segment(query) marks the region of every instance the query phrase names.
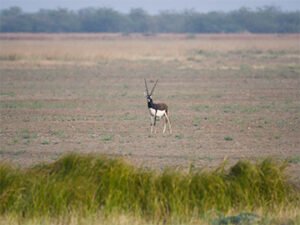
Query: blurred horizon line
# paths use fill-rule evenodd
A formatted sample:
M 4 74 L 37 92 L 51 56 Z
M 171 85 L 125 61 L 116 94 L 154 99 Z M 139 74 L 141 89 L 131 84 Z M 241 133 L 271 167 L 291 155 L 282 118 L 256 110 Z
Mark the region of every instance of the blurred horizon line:
M 203 11 L 200 10 L 194 7 L 190 7 L 179 9 L 162 9 L 158 11 L 154 12 L 143 7 L 132 7 L 125 11 L 115 8 L 117 7 L 107 6 L 86 6 L 78 8 L 71 8 L 66 6 L 48 7 L 41 7 L 34 10 L 29 10 L 21 6 L 15 5 L 8 6 L 6 7 L 1 7 L 0 5 L 0 12 L 14 8 L 18 8 L 24 13 L 36 13 L 40 11 L 45 11 L 66 10 L 70 12 L 80 12 L 81 10 L 90 9 L 95 9 L 93 10 L 102 9 L 108 9 L 124 14 L 129 14 L 132 10 L 139 9 L 150 15 L 158 15 L 165 12 L 176 13 L 192 12 L 203 13 L 203 14 L 216 12 L 221 13 L 228 13 L 236 11 L 243 9 L 246 9 L 250 11 L 257 11 L 267 9 L 272 9 L 277 10 L 283 12 L 299 12 L 300 10 L 299 8 L 287 9 L 282 8 L 281 6 L 269 4 L 264 5 L 252 7 L 244 5 L 245 6 L 239 6 L 231 9 L 223 10 L 218 9 L 214 9 Z

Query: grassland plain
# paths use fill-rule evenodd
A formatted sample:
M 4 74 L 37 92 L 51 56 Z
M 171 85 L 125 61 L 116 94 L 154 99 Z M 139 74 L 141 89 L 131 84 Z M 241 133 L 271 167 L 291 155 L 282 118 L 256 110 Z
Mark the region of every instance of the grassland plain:
M 288 181 L 284 171 L 287 164 L 267 159 L 254 164 L 246 161 L 240 161 L 228 170 L 224 169 L 225 163 L 212 171 L 202 171 L 191 166 L 187 172 L 167 169 L 161 172 L 157 172 L 147 169 L 141 169 L 130 165 L 119 159 L 110 159 L 104 156 L 90 155 L 69 154 L 50 164 L 40 164 L 28 169 L 17 169 L 5 164 L 0 163 L 0 217 L 5 224 L 15 223 L 19 221 L 30 224 L 41 223 L 83 224 L 100 223 L 127 224 L 131 221 L 129 216 L 126 222 L 114 221 L 108 218 L 114 217 L 118 218 L 123 215 L 132 215 L 136 224 L 156 223 L 161 224 L 278 224 L 284 223 L 293 224 L 300 222 L 299 208 L 300 200 L 300 192 L 292 185 Z
M 131 163 L 143 167 L 161 170 L 166 167 L 174 167 L 186 170 L 191 165 L 202 168 L 214 168 L 227 158 L 230 166 L 241 159 L 258 160 L 267 157 L 271 157 L 289 161 L 287 170 L 291 181 L 299 185 L 300 179 L 300 165 L 299 161 L 300 149 L 300 56 L 299 35 L 178 35 L 159 35 L 150 37 L 113 35 L 28 35 L 0 34 L 0 106 L 1 118 L 0 153 L 1 161 L 7 161 L 25 167 L 44 161 L 51 162 L 67 152 L 100 153 L 124 158 Z M 147 78 L 151 82 L 160 79 L 153 98 L 168 103 L 174 132 L 172 135 L 149 135 L 150 121 L 144 97 L 144 87 L 143 78 Z

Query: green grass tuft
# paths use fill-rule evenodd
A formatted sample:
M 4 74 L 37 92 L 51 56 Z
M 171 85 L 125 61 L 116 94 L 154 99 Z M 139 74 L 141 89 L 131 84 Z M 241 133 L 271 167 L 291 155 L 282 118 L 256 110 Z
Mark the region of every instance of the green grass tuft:
M 275 208 L 297 205 L 299 201 L 299 194 L 287 182 L 284 173 L 285 164 L 281 164 L 272 160 L 268 159 L 256 164 L 241 160 L 228 171 L 224 169 L 224 165 L 214 171 L 206 172 L 195 169 L 191 170 L 187 173 L 167 169 L 162 172 L 158 172 L 134 167 L 119 159 L 110 159 L 104 156 L 69 154 L 50 164 L 41 164 L 29 169 L 17 169 L 0 162 L 0 215 L 4 216 L 11 214 L 28 218 L 44 216 L 51 217 L 59 217 L 74 213 L 85 216 L 99 211 L 105 214 L 117 213 L 135 215 L 157 220 L 164 220 L 172 217 L 185 218 L 202 215 L 210 211 L 214 210 L 226 213 L 235 210 L 242 210 L 251 211 L 255 209 L 271 210 Z
M 230 136 L 225 136 L 224 139 L 226 141 L 233 141 L 233 138 Z
M 299 164 L 300 162 L 300 155 L 296 155 L 292 157 L 289 157 L 285 160 L 289 163 L 296 164 Z

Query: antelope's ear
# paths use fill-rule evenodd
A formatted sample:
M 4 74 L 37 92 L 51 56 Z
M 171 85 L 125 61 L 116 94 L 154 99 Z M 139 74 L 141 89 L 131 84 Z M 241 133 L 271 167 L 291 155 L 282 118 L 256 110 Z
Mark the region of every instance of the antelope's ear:
M 144 91 L 144 96 L 147 97 L 147 93 L 145 92 Z

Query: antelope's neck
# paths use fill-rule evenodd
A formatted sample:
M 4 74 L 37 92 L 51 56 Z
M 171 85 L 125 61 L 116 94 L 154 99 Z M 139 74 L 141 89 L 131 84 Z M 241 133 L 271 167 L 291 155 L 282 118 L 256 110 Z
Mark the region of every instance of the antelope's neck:
M 151 102 L 148 102 L 148 108 L 154 108 L 154 104 L 153 101 L 149 101 Z

